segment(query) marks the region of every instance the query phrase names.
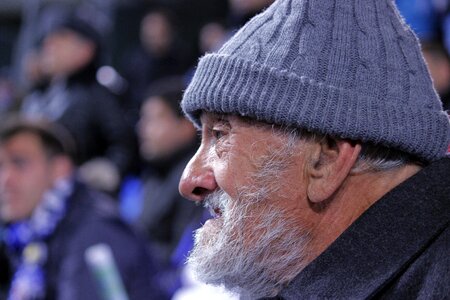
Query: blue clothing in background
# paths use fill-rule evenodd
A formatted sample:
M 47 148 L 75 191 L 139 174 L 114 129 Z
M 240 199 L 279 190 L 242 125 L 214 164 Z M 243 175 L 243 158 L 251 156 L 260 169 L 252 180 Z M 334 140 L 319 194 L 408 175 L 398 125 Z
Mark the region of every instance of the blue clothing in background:
M 418 36 L 421 40 L 422 39 L 428 40 L 436 38 L 436 36 L 439 26 L 437 15 L 435 8 L 431 0 L 396 0 L 397 5 L 400 12 L 406 21 Z
M 124 178 L 123 182 L 119 196 L 119 205 L 120 213 L 123 219 L 129 223 L 134 224 L 137 220 L 139 216 L 142 209 L 143 197 L 143 193 L 142 182 L 140 178 L 135 176 L 128 176 Z
M 396 3 L 400 12 L 404 17 L 406 22 L 415 32 L 421 41 L 435 41 L 442 42 L 449 53 L 450 51 L 450 0 L 396 0 Z

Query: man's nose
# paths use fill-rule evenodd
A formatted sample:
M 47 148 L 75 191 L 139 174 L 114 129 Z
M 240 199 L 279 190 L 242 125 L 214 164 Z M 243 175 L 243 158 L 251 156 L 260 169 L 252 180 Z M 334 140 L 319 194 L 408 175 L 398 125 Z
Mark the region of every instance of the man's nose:
M 210 166 L 206 162 L 206 160 L 202 160 L 200 149 L 196 154 L 190 161 L 186 167 L 180 180 L 179 186 L 179 190 L 182 196 L 191 200 L 196 201 L 201 201 L 209 194 L 213 192 L 217 189 L 218 185 L 217 185 L 213 171 Z
M 11 183 L 13 180 L 13 175 L 10 169 L 11 168 L 5 168 L 7 167 L 3 166 L 0 171 L 0 189 L 2 190 L 6 187 L 11 185 Z

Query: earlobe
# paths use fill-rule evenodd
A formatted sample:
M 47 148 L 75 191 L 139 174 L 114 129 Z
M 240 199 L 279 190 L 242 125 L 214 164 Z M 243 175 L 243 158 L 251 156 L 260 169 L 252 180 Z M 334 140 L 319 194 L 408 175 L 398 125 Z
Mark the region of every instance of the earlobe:
M 339 140 L 337 141 L 329 139 L 328 141 L 324 141 L 317 144 L 312 151 L 310 156 L 311 160 L 309 174 L 309 180 L 307 188 L 307 195 L 310 202 L 319 203 L 328 199 L 337 191 L 348 176 L 359 155 L 361 148 L 360 144 L 354 144 L 345 140 Z
M 73 171 L 73 165 L 71 161 L 68 157 L 64 156 L 58 156 L 53 158 L 53 179 L 56 180 L 69 177 Z

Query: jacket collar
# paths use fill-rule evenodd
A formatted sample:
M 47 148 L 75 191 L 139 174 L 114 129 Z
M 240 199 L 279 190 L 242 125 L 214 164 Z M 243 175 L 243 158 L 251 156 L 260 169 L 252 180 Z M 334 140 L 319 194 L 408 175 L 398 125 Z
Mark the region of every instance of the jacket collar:
M 342 234 L 330 247 L 311 263 L 281 292 L 280 296 L 287 299 L 304 299 L 313 297 L 328 298 L 370 298 L 382 289 L 412 262 L 427 245 L 449 225 L 450 207 L 449 203 L 450 193 L 450 158 L 445 158 L 428 166 L 392 190 L 373 205 Z

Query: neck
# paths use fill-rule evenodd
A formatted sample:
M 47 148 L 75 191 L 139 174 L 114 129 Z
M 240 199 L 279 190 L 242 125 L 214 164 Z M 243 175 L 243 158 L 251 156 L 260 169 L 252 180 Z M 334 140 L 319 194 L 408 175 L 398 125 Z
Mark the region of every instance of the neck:
M 333 197 L 319 207 L 311 206 L 315 221 L 311 231 L 310 254 L 308 258 L 310 262 L 318 256 L 324 251 L 359 217 L 371 206 L 391 190 L 422 169 L 416 165 L 407 165 L 393 170 L 374 172 L 369 172 L 350 175 Z

